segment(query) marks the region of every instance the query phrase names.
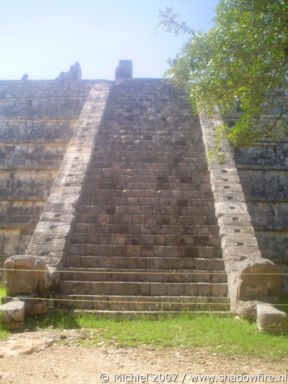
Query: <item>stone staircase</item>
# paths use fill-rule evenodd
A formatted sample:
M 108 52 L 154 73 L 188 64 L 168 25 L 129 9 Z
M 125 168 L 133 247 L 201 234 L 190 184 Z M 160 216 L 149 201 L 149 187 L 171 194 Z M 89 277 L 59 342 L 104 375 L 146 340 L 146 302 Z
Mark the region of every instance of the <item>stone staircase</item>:
M 219 235 L 199 122 L 192 114 L 190 106 L 184 94 L 160 80 L 136 79 L 116 84 L 110 92 L 100 129 L 96 139 L 95 148 L 81 198 L 75 225 L 60 282 L 60 290 L 57 297 L 60 307 L 109 315 L 113 314 L 122 315 L 148 314 L 152 316 L 161 313 L 189 312 L 209 310 L 221 312 L 230 309 L 227 294 L 227 280 L 222 257 Z

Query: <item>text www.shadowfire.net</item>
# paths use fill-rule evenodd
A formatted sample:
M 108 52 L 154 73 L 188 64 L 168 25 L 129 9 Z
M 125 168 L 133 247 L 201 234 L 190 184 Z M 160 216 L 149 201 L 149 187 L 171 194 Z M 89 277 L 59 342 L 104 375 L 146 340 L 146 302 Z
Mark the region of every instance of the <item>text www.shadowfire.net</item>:
M 176 373 L 134 374 L 127 374 L 123 373 L 115 374 L 109 374 L 102 373 L 99 378 L 100 382 L 105 384 L 110 383 L 179 383 L 183 384 L 196 383 L 288 383 L 288 373 L 276 376 L 268 374 L 260 373 L 254 375 L 242 374 L 202 375 L 197 375 L 185 373 L 180 375 Z

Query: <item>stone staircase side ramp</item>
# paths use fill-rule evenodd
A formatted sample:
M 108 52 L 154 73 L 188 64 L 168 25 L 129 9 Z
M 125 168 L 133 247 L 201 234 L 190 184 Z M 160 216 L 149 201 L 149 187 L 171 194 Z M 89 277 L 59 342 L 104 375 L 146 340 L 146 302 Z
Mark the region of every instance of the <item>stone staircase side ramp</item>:
M 232 311 L 247 317 L 256 317 L 256 306 L 259 301 L 272 303 L 277 301 L 280 294 L 280 274 L 273 262 L 262 257 L 257 241 L 243 190 L 234 160 L 232 149 L 226 139 L 222 138 L 220 150 L 222 154 L 219 158 L 216 153 L 209 163 L 210 177 L 214 199 L 216 215 L 220 231 L 222 251 L 228 280 L 228 287 Z M 213 116 L 209 117 L 201 112 L 200 121 L 207 158 L 216 149 L 218 140 L 216 132 L 217 127 L 225 125 L 217 108 Z

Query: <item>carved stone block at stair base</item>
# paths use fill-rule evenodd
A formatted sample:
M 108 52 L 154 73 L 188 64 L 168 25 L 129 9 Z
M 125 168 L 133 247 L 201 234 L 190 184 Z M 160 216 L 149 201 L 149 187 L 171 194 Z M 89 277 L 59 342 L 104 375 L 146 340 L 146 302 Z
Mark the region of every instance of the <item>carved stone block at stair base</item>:
M 28 255 L 19 255 L 17 256 L 13 256 L 7 259 L 4 264 L 4 283 L 7 292 L 7 296 L 27 295 L 31 295 L 35 294 L 44 297 L 47 295 L 51 284 L 48 267 L 43 259 Z
M 279 272 L 276 266 L 269 260 L 259 258 L 252 261 L 250 260 L 244 263 L 243 266 L 236 274 L 233 287 L 236 299 L 244 301 L 257 300 L 267 302 L 276 302 L 280 296 L 280 291 L 281 285 Z

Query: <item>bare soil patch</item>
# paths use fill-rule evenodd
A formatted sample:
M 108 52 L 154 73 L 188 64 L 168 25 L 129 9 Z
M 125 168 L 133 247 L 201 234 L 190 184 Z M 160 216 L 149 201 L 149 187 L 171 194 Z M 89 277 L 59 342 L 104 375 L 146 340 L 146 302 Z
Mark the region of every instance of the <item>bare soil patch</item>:
M 288 359 L 268 362 L 263 360 L 244 357 L 227 357 L 202 349 L 163 349 L 152 347 L 120 348 L 102 343 L 92 348 L 87 348 L 80 345 L 80 340 L 85 338 L 85 333 L 78 331 L 52 331 L 25 332 L 13 335 L 9 340 L 0 342 L 0 383 L 27 384 L 44 384 L 53 383 L 70 384 L 120 383 L 160 383 L 174 382 L 179 383 L 190 383 L 192 375 L 216 375 L 219 381 L 219 375 L 258 375 L 262 374 L 273 375 L 277 381 L 279 375 L 288 375 Z

